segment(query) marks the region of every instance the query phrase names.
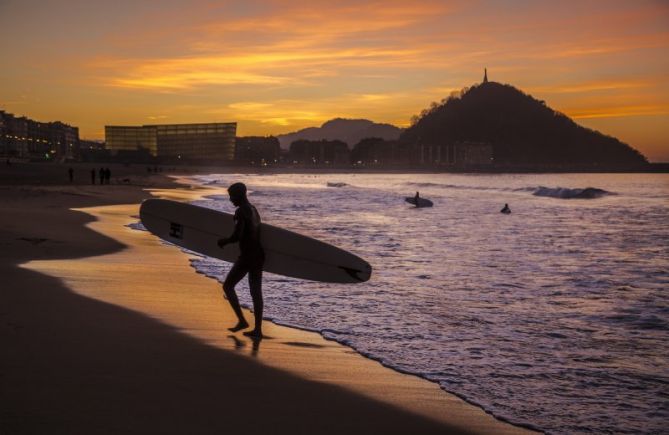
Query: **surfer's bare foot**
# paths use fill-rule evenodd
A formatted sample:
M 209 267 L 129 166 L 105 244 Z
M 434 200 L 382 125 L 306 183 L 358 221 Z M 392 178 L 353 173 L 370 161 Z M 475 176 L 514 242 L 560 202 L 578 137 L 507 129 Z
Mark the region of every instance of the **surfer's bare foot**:
M 239 321 L 237 325 L 227 329 L 232 332 L 236 332 L 246 328 L 250 326 L 249 325 L 246 321 Z
M 243 334 L 246 336 L 253 338 L 263 338 L 262 330 L 254 329 L 253 330 L 244 332 Z

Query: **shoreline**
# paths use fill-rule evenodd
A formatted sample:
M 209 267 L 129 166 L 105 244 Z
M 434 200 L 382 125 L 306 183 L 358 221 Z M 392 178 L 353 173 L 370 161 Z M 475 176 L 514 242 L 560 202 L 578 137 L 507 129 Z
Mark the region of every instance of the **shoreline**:
M 210 166 L 204 165 L 178 165 L 151 163 L 86 162 L 58 163 L 16 162 L 10 166 L 0 165 L 0 185 L 15 185 L 11 177 L 23 169 L 22 181 L 31 184 L 58 184 L 67 185 L 67 170 L 70 166 L 75 170 L 74 185 L 90 185 L 90 170 L 105 167 L 111 167 L 113 183 L 122 184 L 125 180 L 132 184 L 136 184 L 136 180 L 150 177 L 191 176 L 217 174 L 249 174 L 268 175 L 289 174 L 326 175 L 349 174 L 445 174 L 462 175 L 471 174 L 482 175 L 595 174 L 656 174 L 669 173 L 669 162 L 650 163 L 647 169 L 583 168 L 570 170 L 555 168 L 531 169 L 519 167 L 482 170 L 478 168 L 459 169 L 432 167 L 361 167 L 345 166 L 341 167 L 279 166 L 221 165 Z M 148 172 L 148 168 L 160 168 L 160 173 Z M 25 173 L 34 175 L 26 177 Z
M 234 413 L 253 419 L 256 414 L 244 408 L 254 396 L 246 390 L 272 395 L 277 387 L 287 396 L 267 403 L 261 399 L 266 429 L 315 430 L 326 432 L 384 430 L 397 433 L 409 430 L 427 433 L 526 433 L 530 431 L 504 423 L 425 379 L 391 369 L 319 334 L 269 322 L 267 332 L 270 338 L 257 345 L 239 335 L 225 331 L 233 316 L 216 280 L 194 272 L 187 254 L 163 244 L 152 235 L 123 226 L 133 221 L 141 197 L 149 197 L 140 187 L 120 187 L 117 197 L 111 198 L 103 186 L 96 189 L 65 186 L 46 188 L 0 188 L 2 200 L 13 204 L 12 217 L 21 222 L 3 230 L 2 243 L 10 247 L 11 255 L 2 255 L 3 275 L 9 278 L 9 288 L 2 293 L 2 337 L 8 342 L 11 356 L 2 366 L 0 395 L 4 409 L 0 418 L 9 433 L 29 432 L 39 427 L 20 418 L 31 415 L 46 423 L 61 422 L 63 432 L 96 428 L 92 432 L 113 432 L 119 422 L 106 427 L 99 426 L 110 413 L 99 404 L 118 411 L 130 409 L 124 398 L 137 406 L 139 414 L 120 419 L 133 430 L 198 431 L 192 426 L 184 426 L 163 415 L 161 423 L 142 417 L 143 401 L 129 398 L 125 379 L 137 376 L 137 370 L 151 380 L 133 379 L 143 399 L 157 401 L 168 409 L 187 396 L 194 404 L 172 411 L 184 411 L 204 428 L 234 429 L 241 421 L 212 422 L 212 415 L 231 405 Z M 99 315 L 124 318 L 124 322 L 99 324 L 77 309 L 65 322 L 80 327 L 84 323 L 110 339 L 90 342 L 86 348 L 66 345 L 71 340 L 88 343 L 79 328 L 61 331 L 62 311 L 50 309 L 52 305 L 67 309 L 62 300 L 93 306 Z M 83 401 L 80 392 L 63 384 L 55 369 L 53 378 L 39 376 L 40 383 L 24 380 L 46 368 L 53 363 L 76 383 L 91 379 L 112 390 L 111 400 L 99 389 L 85 392 L 100 402 Z M 140 355 L 119 369 L 85 351 L 100 348 L 123 349 L 127 344 Z M 182 200 L 213 193 L 213 189 L 183 189 L 166 182 L 151 192 Z M 175 369 L 190 362 L 181 354 L 163 346 L 176 340 L 182 348 L 198 349 L 190 356 L 206 366 L 192 366 L 186 375 Z M 287 419 L 285 413 L 296 407 L 308 407 L 319 418 Z M 85 405 L 90 415 L 78 422 L 80 414 L 57 402 L 57 398 L 73 407 Z M 153 366 L 152 352 L 164 353 L 171 367 Z M 40 229 L 33 220 L 47 210 L 53 223 Z M 228 370 L 209 365 L 209 358 L 193 357 L 203 353 L 216 360 Z M 172 381 L 177 376 L 180 394 L 160 382 Z M 62 349 L 49 342 L 53 334 L 63 339 Z M 115 352 L 103 352 L 111 361 L 124 363 Z M 54 294 L 42 291 L 38 281 L 58 290 Z M 240 378 L 230 376 L 230 367 L 245 372 Z M 29 405 L 36 395 L 45 401 L 42 406 Z M 229 383 L 242 398 L 243 406 L 236 402 Z M 156 341 L 145 337 L 145 329 L 162 338 Z M 65 241 L 60 235 L 65 225 L 71 232 Z M 294 389 L 311 392 L 306 398 L 295 394 Z M 342 421 L 341 414 L 356 417 L 354 422 Z M 20 288 L 32 296 L 26 300 L 15 289 Z M 258 385 L 254 377 L 264 378 L 270 385 Z M 220 402 L 203 401 L 201 395 L 217 398 Z M 82 372 L 67 369 L 73 362 Z M 36 345 L 24 336 L 28 330 Z M 149 415 L 161 410 L 152 405 Z M 58 425 L 49 427 L 51 432 L 59 432 Z M 44 306 L 41 297 L 46 297 L 51 304 Z M 79 359 L 97 363 L 80 365 Z M 130 202 L 111 206 L 116 200 Z M 39 324 L 48 329 L 27 327 Z M 141 328 L 127 327 L 139 323 Z
M 430 379 L 420 374 L 401 369 L 386 363 L 381 359 L 368 354 L 363 353 L 354 347 L 323 335 L 322 331 L 287 323 L 283 323 L 273 318 L 263 317 L 264 323 L 269 322 L 279 327 L 292 329 L 304 332 L 308 334 L 316 334 L 326 341 L 331 342 L 349 349 L 361 357 L 368 360 L 376 362 L 383 367 L 401 375 L 415 378 L 435 385 L 445 394 L 454 396 L 469 405 L 479 409 L 496 420 L 513 426 L 520 429 L 530 431 L 530 433 L 540 433 L 541 430 L 528 425 L 520 425 L 500 416 L 496 416 L 481 405 L 456 392 L 445 389 L 436 381 Z M 172 199 L 185 201 L 189 203 L 200 200 L 212 200 L 211 196 L 217 197 L 222 194 L 227 194 L 223 187 L 217 188 L 210 185 L 203 185 L 191 179 L 201 174 L 190 175 L 172 176 L 178 186 L 174 190 L 185 189 L 191 189 L 194 182 L 197 186 L 197 189 L 211 189 L 211 191 L 202 193 L 194 196 L 186 195 L 187 196 L 179 195 Z M 223 284 L 217 277 L 208 275 L 199 271 L 191 262 L 190 266 L 193 272 L 206 277 L 221 285 Z M 241 306 L 247 318 L 253 315 L 252 307 L 240 301 Z M 141 231 L 148 232 L 146 230 L 134 229 L 136 231 Z M 181 247 L 176 246 L 177 249 L 183 252 Z M 246 289 L 237 289 L 237 291 L 246 291 Z
M 371 355 L 367 355 L 355 348 L 332 338 L 328 338 L 323 335 L 322 331 L 317 330 L 281 322 L 271 318 L 263 317 L 263 323 L 269 322 L 281 328 L 287 328 L 303 332 L 309 334 L 316 334 L 324 340 L 338 345 L 351 350 L 364 359 L 372 361 L 377 363 L 383 367 L 404 376 L 407 376 L 431 383 L 436 386 L 445 394 L 454 396 L 471 406 L 478 408 L 486 414 L 501 422 L 509 424 L 515 427 L 531 431 L 536 431 L 536 428 L 516 424 L 500 416 L 496 416 L 487 410 L 481 405 L 469 400 L 465 397 L 454 392 L 444 389 L 439 383 L 419 374 L 404 370 L 398 368 L 386 363 L 382 360 Z M 200 200 L 210 200 L 209 196 L 218 196 L 224 193 L 225 188 L 213 188 L 199 184 L 196 189 L 209 189 L 212 191 L 199 193 L 196 195 L 168 195 L 173 199 L 184 200 L 190 203 Z M 175 191 L 182 189 L 192 189 L 192 183 L 197 183 L 191 178 L 194 176 L 173 176 L 178 187 L 175 187 Z M 197 270 L 190 261 L 189 264 L 193 272 L 206 277 L 221 285 L 223 284 L 217 277 L 208 275 Z M 247 318 L 253 316 L 252 307 L 240 302 L 241 306 Z M 175 247 L 190 258 L 192 258 L 179 247 Z M 142 231 L 147 232 L 146 230 L 133 229 L 136 231 Z M 246 291 L 246 289 L 238 289 L 237 291 Z

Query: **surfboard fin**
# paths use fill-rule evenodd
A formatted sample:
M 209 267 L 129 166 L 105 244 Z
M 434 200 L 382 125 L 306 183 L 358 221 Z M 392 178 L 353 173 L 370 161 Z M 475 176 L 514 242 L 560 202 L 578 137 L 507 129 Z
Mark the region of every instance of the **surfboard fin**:
M 348 275 L 357 280 L 360 282 L 362 282 L 366 281 L 370 278 L 367 277 L 366 279 L 358 275 L 364 272 L 363 271 L 358 269 L 350 268 L 343 266 L 337 266 L 341 269 L 345 271 Z

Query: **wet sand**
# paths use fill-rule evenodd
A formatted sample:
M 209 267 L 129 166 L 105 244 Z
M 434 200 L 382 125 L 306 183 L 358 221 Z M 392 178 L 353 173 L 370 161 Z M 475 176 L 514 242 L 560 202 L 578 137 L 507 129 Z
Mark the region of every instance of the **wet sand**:
M 148 234 L 125 227 L 138 212 L 138 202 L 151 195 L 186 200 L 214 190 L 174 188 L 167 179 L 142 175 L 133 178 L 132 186 L 60 185 L 56 182 L 25 186 L 18 181 L 12 186 L 0 186 L 0 272 L 3 280 L 0 292 L 0 336 L 3 352 L 0 362 L 0 433 L 211 433 L 233 430 L 258 433 L 519 433 L 526 431 L 499 421 L 427 381 L 393 371 L 315 333 L 265 323 L 267 338 L 258 343 L 225 329 L 234 324 L 234 316 L 217 282 L 194 272 L 187 255 Z

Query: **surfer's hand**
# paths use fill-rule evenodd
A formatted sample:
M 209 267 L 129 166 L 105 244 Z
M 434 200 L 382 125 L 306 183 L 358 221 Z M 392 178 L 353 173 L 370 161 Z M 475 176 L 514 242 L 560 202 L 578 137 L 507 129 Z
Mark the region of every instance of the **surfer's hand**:
M 218 245 L 220 248 L 224 248 L 225 245 L 228 244 L 228 240 L 226 239 L 219 239 L 218 241 Z

